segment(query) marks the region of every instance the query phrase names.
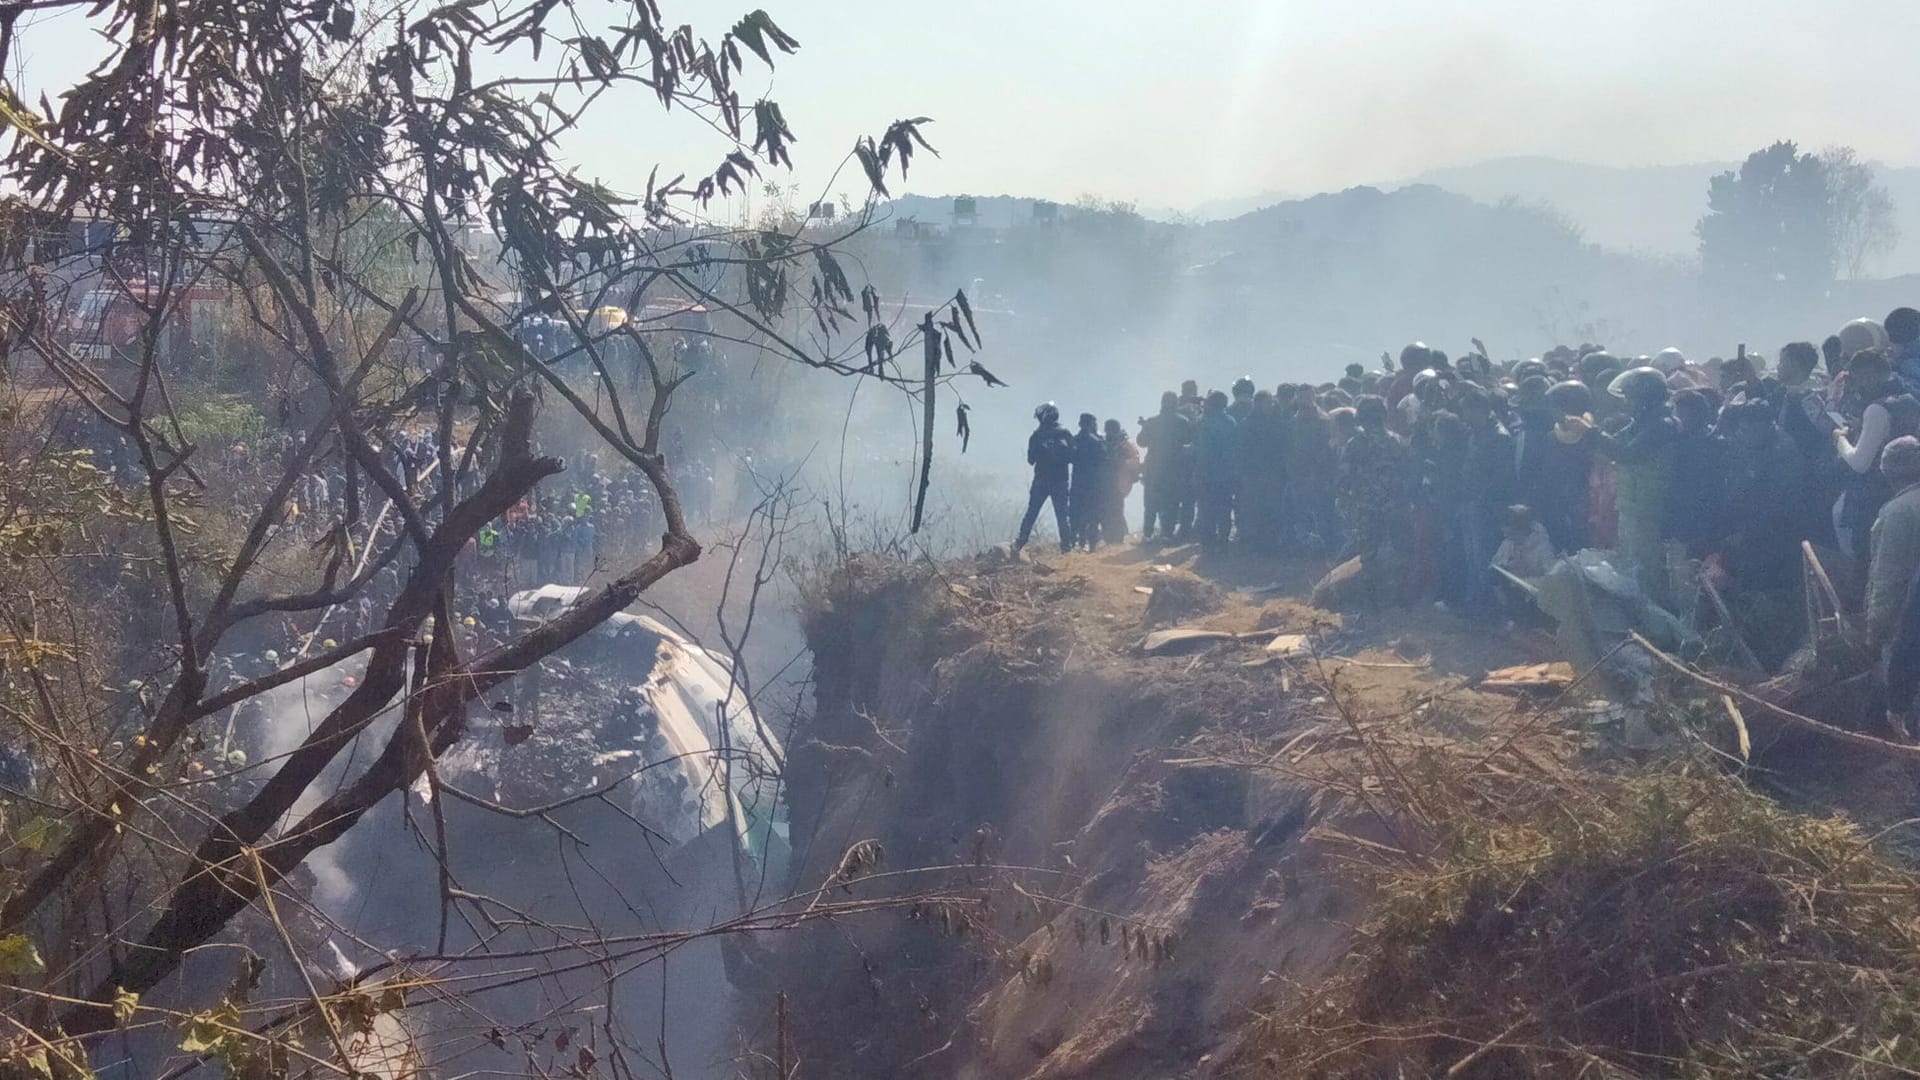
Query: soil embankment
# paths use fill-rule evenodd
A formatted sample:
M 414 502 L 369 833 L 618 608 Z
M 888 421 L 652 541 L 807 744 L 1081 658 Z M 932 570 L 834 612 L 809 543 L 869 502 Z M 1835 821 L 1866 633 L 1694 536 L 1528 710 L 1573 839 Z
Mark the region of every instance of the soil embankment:
M 1242 767 L 1237 755 L 1340 722 L 1322 682 L 1344 670 L 1362 697 L 1383 707 L 1413 707 L 1421 698 L 1479 697 L 1435 671 L 1408 635 L 1383 639 L 1285 597 L 1299 582 L 1255 592 L 1230 589 L 1128 551 L 1034 563 L 981 560 L 936 569 L 856 562 L 832 583 L 807 621 L 817 683 L 817 712 L 791 755 L 793 830 L 802 884 L 831 880 L 855 846 L 877 841 L 879 876 L 860 888 L 980 901 L 927 916 L 800 929 L 778 948 L 767 982 L 788 994 L 791 1049 L 811 1075 L 1009 1077 L 1204 1075 L 1256 1006 L 1280 987 L 1317 981 L 1348 951 L 1360 908 L 1321 847 L 1301 843 L 1308 830 L 1345 812 L 1319 785 Z M 1258 639 L 1146 657 L 1138 647 L 1145 630 L 1179 623 L 1248 634 Z M 1272 659 L 1258 643 L 1285 633 L 1309 635 L 1308 654 Z M 1234 567 L 1212 567 L 1209 576 L 1231 586 Z
M 1920 874 L 1885 853 L 1911 816 L 1913 777 L 1896 762 L 1855 762 L 1848 771 L 1887 790 L 1878 809 L 1810 794 L 1803 759 L 1844 760 L 1833 746 L 1780 743 L 1771 758 L 1739 759 L 1724 706 L 1666 685 L 1633 710 L 1607 701 L 1552 660 L 1547 638 L 1483 630 L 1435 611 L 1334 616 L 1301 603 L 1318 568 L 1200 561 L 1126 549 L 1029 563 L 986 559 L 936 566 L 854 561 L 811 598 L 806 630 L 815 659 L 816 708 L 793 742 L 789 769 L 798 883 L 830 901 L 896 901 L 894 909 L 798 926 L 756 946 L 741 1001 L 755 1044 L 799 1076 L 988 1078 L 1437 1077 L 1908 1075 L 1920 1066 L 1912 988 L 1920 979 Z M 1626 746 L 1626 715 L 1664 740 L 1654 752 Z

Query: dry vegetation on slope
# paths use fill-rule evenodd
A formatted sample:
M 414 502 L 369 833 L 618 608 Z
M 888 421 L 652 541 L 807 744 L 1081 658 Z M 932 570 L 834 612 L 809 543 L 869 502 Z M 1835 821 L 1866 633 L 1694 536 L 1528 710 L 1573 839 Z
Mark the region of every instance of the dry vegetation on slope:
M 978 892 L 979 904 L 904 920 L 807 928 L 782 940 L 763 973 L 789 999 L 788 1052 L 805 1074 L 842 1076 L 1145 1077 L 1896 1076 L 1919 1069 L 1920 879 L 1847 818 L 1805 815 L 1753 790 L 1711 745 L 1726 738 L 1677 705 L 1655 721 L 1682 736 L 1653 757 L 1627 755 L 1575 688 L 1552 697 L 1515 698 L 1475 687 L 1486 669 L 1541 658 L 1524 642 L 1472 633 L 1438 615 L 1332 617 L 1295 602 L 1302 580 L 1260 590 L 1260 571 L 1235 565 L 1199 567 L 1218 593 L 1131 550 L 1034 564 L 978 561 L 934 567 L 854 562 L 820 590 L 809 618 L 820 704 L 795 763 L 794 832 L 806 882 L 844 870 L 843 852 L 870 843 L 853 892 L 917 888 L 925 866 Z M 1146 624 L 1172 620 L 1255 636 L 1169 657 L 1139 654 Z M 1308 633 L 1307 652 L 1277 660 L 1261 647 L 1278 633 Z

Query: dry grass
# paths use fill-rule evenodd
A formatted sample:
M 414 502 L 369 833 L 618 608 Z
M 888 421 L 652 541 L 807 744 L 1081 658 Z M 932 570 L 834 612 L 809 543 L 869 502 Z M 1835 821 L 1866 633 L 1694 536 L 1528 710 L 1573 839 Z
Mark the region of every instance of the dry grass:
M 939 637 L 955 684 L 974 681 L 964 664 L 1034 666 L 1037 678 L 1072 664 L 1116 667 L 1142 679 L 1168 707 L 1206 718 L 1170 764 L 1237 767 L 1315 790 L 1332 810 L 1308 837 L 1342 871 L 1366 909 L 1349 959 L 1330 979 L 1270 984 L 1277 995 L 1203 1075 L 1297 1078 L 1828 1077 L 1920 1076 L 1920 875 L 1848 819 L 1800 814 L 1749 788 L 1698 740 L 1649 765 L 1607 750 L 1580 712 L 1482 694 L 1411 656 L 1447 648 L 1475 663 L 1500 659 L 1492 643 L 1438 639 L 1411 615 L 1356 636 L 1361 652 L 1255 669 L 1241 666 L 1253 653 L 1232 648 L 1190 657 L 1141 659 L 1127 653 L 1142 605 L 1132 586 L 1157 578 L 1147 568 L 1072 558 L 1054 572 L 1024 564 L 921 567 L 857 564 L 822 592 L 831 611 L 855 594 Z M 1718 707 L 1666 707 L 1651 726 L 1662 731 L 1726 722 Z M 1206 624 L 1236 629 L 1266 618 L 1234 595 Z M 1397 653 L 1379 635 L 1389 630 L 1409 639 Z
M 1795 814 L 1700 759 L 1618 770 L 1565 764 L 1575 749 L 1551 714 L 1484 717 L 1477 737 L 1436 740 L 1430 719 L 1362 717 L 1336 692 L 1344 723 L 1329 726 L 1328 744 L 1286 765 L 1354 801 L 1354 831 L 1387 836 L 1385 843 L 1327 830 L 1317 839 L 1349 850 L 1348 866 L 1378 899 L 1353 960 L 1337 978 L 1280 1004 L 1253 1024 L 1230 1071 L 1238 1075 L 1284 1077 L 1871 1077 L 1920 1075 L 1920 874 L 1876 852 L 1872 838 L 1847 820 Z

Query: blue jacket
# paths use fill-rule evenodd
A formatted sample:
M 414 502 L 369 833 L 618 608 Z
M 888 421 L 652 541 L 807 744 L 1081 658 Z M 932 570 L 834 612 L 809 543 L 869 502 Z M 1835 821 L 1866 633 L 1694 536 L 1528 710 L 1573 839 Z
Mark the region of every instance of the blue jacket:
M 1920 340 L 1905 346 L 1893 360 L 1893 372 L 1907 393 L 1920 396 Z
M 1239 426 L 1229 414 L 1223 413 L 1206 413 L 1198 423 L 1194 444 L 1198 466 L 1204 479 L 1222 480 L 1230 478 L 1234 473 L 1239 446 Z

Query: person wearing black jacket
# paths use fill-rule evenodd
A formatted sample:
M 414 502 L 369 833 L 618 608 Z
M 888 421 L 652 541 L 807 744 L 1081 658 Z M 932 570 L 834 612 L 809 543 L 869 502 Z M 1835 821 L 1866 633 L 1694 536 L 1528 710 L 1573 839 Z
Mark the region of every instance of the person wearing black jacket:
M 1685 390 L 1674 396 L 1672 406 L 1679 428 L 1674 455 L 1677 467 L 1665 494 L 1662 530 L 1663 538 L 1683 544 L 1689 558 L 1703 558 L 1717 549 L 1724 535 L 1724 508 L 1729 468 L 1727 443 L 1713 427 L 1714 413 L 1712 404 L 1700 390 Z
M 1143 472 L 1145 511 L 1142 533 L 1143 541 L 1156 535 L 1169 540 L 1174 538 L 1176 523 L 1182 520 L 1180 508 L 1186 500 L 1185 492 L 1190 485 L 1193 423 L 1181 410 L 1179 395 L 1169 391 L 1162 395 L 1160 411 L 1154 417 L 1141 419 L 1138 445 L 1147 451 Z
M 1029 502 L 1013 550 L 1017 554 L 1026 545 L 1043 504 L 1051 500 L 1063 552 L 1070 551 L 1072 534 L 1069 513 L 1069 480 L 1074 448 L 1074 439 L 1059 423 L 1059 410 L 1049 401 L 1035 409 L 1037 428 L 1029 437 L 1027 460 L 1034 470 Z
M 1090 551 L 1098 547 L 1101 539 L 1101 528 L 1109 486 L 1106 443 L 1099 433 L 1098 418 L 1090 412 L 1079 416 L 1079 431 L 1073 441 L 1069 507 L 1069 521 L 1072 532 L 1070 546 L 1078 546 Z
M 1494 414 L 1493 401 L 1485 391 L 1470 384 L 1458 395 L 1457 408 L 1469 434 L 1462 476 L 1461 500 L 1454 525 L 1466 563 L 1466 602 L 1469 615 L 1491 616 L 1499 612 L 1499 600 L 1487 570 L 1503 538 L 1502 525 L 1507 509 L 1514 503 L 1516 479 L 1515 442 Z
M 1556 429 L 1562 414 L 1549 399 L 1550 385 L 1545 377 L 1535 375 L 1521 381 L 1513 404 L 1516 417 L 1516 501 L 1531 506 L 1559 552 L 1570 555 L 1586 546 L 1588 533 L 1589 461 L 1586 449 L 1562 439 Z

